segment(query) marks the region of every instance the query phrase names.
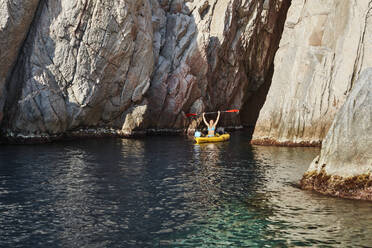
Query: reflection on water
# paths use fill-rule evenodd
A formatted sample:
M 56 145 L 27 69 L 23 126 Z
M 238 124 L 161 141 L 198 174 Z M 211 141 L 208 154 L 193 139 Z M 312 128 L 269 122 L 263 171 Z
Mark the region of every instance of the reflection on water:
M 213 144 L 197 145 L 181 137 L 155 137 L 144 140 L 123 140 L 119 139 L 89 140 L 34 146 L 0 146 L 0 247 L 181 247 L 253 247 L 274 246 L 278 247 L 319 246 L 328 247 L 369 246 L 372 242 L 370 235 L 372 228 L 371 203 L 338 199 L 299 190 L 296 183 L 319 150 L 310 148 L 286 148 L 250 146 L 247 138 L 235 132 L 229 142 Z

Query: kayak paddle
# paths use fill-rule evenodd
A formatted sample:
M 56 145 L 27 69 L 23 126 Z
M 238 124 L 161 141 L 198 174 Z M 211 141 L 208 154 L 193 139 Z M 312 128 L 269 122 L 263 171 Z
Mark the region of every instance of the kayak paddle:
M 239 110 L 237 109 L 230 109 L 232 110 L 220 111 L 222 113 L 228 113 L 239 112 Z M 202 114 L 191 113 L 187 113 L 186 116 L 188 117 L 193 116 L 197 116 Z M 204 114 L 214 114 L 219 112 L 207 112 Z

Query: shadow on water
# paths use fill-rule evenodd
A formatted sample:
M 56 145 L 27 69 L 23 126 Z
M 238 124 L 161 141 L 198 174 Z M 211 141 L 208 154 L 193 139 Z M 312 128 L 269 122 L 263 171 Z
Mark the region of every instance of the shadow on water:
M 368 203 L 331 198 L 301 190 L 291 185 L 298 181 L 310 162 L 319 151 L 315 148 L 296 148 L 251 146 L 243 133 L 235 132 L 229 142 L 217 144 L 195 145 L 190 141 L 181 137 L 152 137 L 146 140 L 88 140 L 33 146 L 2 146 L 0 152 L 0 225 L 1 229 L 0 246 L 5 247 L 192 247 L 251 247 L 276 246 L 280 247 L 315 246 L 333 247 L 346 246 L 368 246 L 371 242 L 372 220 L 370 214 L 372 206 Z

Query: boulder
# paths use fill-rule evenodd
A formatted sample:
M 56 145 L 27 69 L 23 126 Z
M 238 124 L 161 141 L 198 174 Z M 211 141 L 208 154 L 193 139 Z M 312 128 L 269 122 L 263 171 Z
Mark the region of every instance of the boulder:
M 301 181 L 302 188 L 307 189 L 312 189 L 325 194 L 329 194 L 342 197 L 351 198 L 372 200 L 372 94 L 372 67 L 364 70 L 359 79 L 355 84 L 345 103 L 337 114 L 328 133 L 323 142 L 320 155 L 313 161 L 308 170 L 303 177 Z

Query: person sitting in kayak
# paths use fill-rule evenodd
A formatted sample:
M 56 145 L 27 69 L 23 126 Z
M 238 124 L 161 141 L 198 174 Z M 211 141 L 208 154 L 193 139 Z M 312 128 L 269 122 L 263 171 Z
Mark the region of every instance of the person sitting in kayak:
M 208 128 L 208 137 L 214 137 L 215 135 L 215 133 L 216 127 L 219 121 L 220 115 L 220 111 L 218 111 L 218 115 L 216 121 L 210 120 L 209 123 L 208 123 L 205 118 L 205 114 L 204 111 L 202 115 L 203 119 L 203 120 L 205 124 Z

